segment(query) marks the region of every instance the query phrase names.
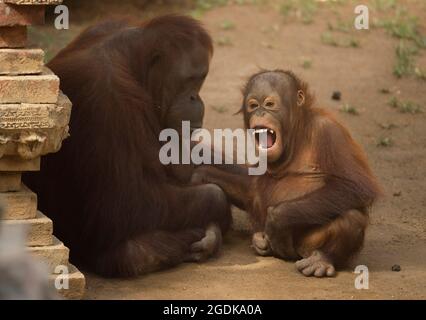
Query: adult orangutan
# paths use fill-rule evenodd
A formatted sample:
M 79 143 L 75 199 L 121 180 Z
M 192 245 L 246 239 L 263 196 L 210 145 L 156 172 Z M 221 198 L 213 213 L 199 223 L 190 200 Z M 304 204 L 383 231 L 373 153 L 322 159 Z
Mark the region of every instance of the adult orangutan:
M 305 275 L 319 277 L 335 275 L 335 267 L 342 267 L 361 249 L 368 220 L 368 210 L 379 194 L 379 188 L 371 172 L 364 154 L 358 144 L 353 141 L 347 129 L 334 119 L 329 113 L 313 106 L 314 102 L 307 85 L 290 71 L 275 71 L 263 71 L 251 77 L 243 90 L 244 98 L 241 110 L 246 128 L 254 129 L 257 148 L 266 149 L 268 165 L 267 172 L 260 176 L 249 176 L 244 168 L 232 172 L 218 167 L 204 166 L 197 169 L 192 177 L 194 182 L 214 183 L 222 187 L 233 203 L 249 212 L 254 224 L 253 247 L 259 255 L 274 255 L 284 259 L 297 260 L 296 268 Z M 261 133 L 266 133 L 266 141 L 262 144 L 259 138 Z
M 122 20 L 103 22 L 84 31 L 47 65 L 60 77 L 62 90 L 73 103 L 70 125 L 70 136 L 63 144 L 61 151 L 43 158 L 40 173 L 26 176 L 25 182 L 39 194 L 39 208 L 54 220 L 55 233 L 71 250 L 71 261 L 104 276 L 133 276 L 175 265 L 183 261 L 201 261 L 215 253 L 221 245 L 221 233 L 226 231 L 230 223 L 230 210 L 226 196 L 217 185 L 190 186 L 191 166 L 163 166 L 159 160 L 160 143 L 158 139 L 160 131 L 165 128 L 180 129 L 183 120 L 190 121 L 193 128 L 201 127 L 204 113 L 204 105 L 198 93 L 209 70 L 209 64 L 213 51 L 211 38 L 196 20 L 188 17 L 169 15 L 140 24 Z

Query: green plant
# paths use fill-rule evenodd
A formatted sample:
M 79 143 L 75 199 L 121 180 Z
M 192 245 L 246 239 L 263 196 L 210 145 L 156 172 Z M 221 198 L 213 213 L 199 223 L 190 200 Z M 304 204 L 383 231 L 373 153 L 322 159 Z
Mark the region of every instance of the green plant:
M 190 12 L 191 16 L 196 17 L 194 18 L 199 18 L 207 11 L 219 6 L 223 6 L 228 4 L 229 0 L 194 0 L 193 10 Z
M 220 46 L 232 46 L 233 44 L 232 39 L 227 36 L 223 36 L 219 37 L 216 41 L 217 45 Z
M 399 127 L 396 124 L 392 123 L 378 123 L 379 127 L 386 130 L 390 130 Z
M 316 0 L 285 0 L 280 7 L 280 12 L 283 16 L 287 17 L 289 16 L 293 16 L 302 21 L 303 23 L 308 24 L 313 22 L 313 17 L 317 10 L 318 6 Z
M 394 75 L 399 78 L 405 75 L 410 75 L 414 73 L 415 67 L 414 56 L 418 53 L 418 49 L 416 47 L 408 45 L 403 41 L 401 40 L 397 47 L 395 51 L 396 55 L 396 63 L 393 71 Z
M 325 32 L 321 34 L 321 42 L 324 44 L 336 47 L 344 47 L 348 48 L 349 47 L 356 48 L 360 47 L 360 41 L 355 38 L 351 37 L 347 37 L 339 39 L 335 38 L 331 32 Z
M 371 0 L 372 3 L 375 9 L 380 11 L 384 11 L 395 8 L 396 6 L 396 0 Z
M 383 137 L 378 140 L 376 145 L 379 147 L 389 147 L 393 145 L 394 144 L 392 139 L 388 137 Z
M 339 45 L 338 42 L 333 36 L 330 32 L 325 32 L 321 34 L 321 42 L 324 44 L 332 46 L 336 46 L 337 47 Z
M 305 69 L 310 69 L 312 66 L 312 60 L 310 59 L 304 59 L 302 62 L 302 67 Z
M 396 11 L 395 16 L 389 19 L 379 22 L 378 25 L 384 28 L 388 33 L 394 37 L 402 39 L 413 40 L 418 47 L 425 48 L 426 46 L 426 37 L 420 34 L 419 30 L 418 17 L 410 15 L 406 9 L 400 6 Z
M 212 109 L 217 112 L 220 113 L 224 113 L 228 111 L 228 108 L 224 106 L 212 106 Z
M 353 115 L 359 115 L 359 113 L 357 109 L 355 107 L 348 104 L 344 104 L 341 108 L 340 111 L 343 112 Z
M 220 24 L 220 28 L 223 30 L 231 30 L 235 29 L 235 25 L 234 22 L 233 22 L 229 20 L 225 20 Z
M 416 114 L 421 113 L 423 112 L 422 107 L 418 104 L 411 101 L 406 101 L 404 102 L 399 100 L 395 97 L 393 97 L 389 100 L 388 105 L 395 109 L 396 109 L 401 113 L 405 113 Z

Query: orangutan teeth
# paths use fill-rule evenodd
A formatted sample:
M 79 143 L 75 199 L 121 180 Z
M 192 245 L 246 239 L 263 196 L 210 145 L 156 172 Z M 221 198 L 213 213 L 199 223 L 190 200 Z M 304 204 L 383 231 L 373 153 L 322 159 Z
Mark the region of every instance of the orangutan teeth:
M 263 128 L 261 129 L 254 129 L 253 133 L 256 134 L 268 133 L 272 135 L 276 134 L 275 133 L 275 131 L 271 129 L 267 128 Z
M 265 133 L 269 132 L 267 131 L 271 129 L 255 129 L 254 132 L 254 133 L 258 134 Z

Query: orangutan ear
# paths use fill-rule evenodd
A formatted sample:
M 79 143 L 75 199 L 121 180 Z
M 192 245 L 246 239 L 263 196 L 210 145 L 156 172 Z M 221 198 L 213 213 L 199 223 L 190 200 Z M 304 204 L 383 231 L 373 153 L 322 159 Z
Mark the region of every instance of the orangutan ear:
M 302 106 L 305 102 L 305 95 L 303 91 L 302 90 L 298 90 L 297 95 L 297 104 L 298 106 Z

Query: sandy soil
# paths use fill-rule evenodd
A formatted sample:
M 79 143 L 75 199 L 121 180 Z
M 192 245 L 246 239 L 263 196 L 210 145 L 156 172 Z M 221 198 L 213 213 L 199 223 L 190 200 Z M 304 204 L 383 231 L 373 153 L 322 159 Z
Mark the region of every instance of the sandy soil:
M 223 252 L 219 257 L 201 265 L 188 263 L 174 269 L 130 280 L 107 280 L 87 275 L 87 299 L 309 299 L 426 299 L 426 137 L 425 114 L 403 114 L 388 106 L 387 102 L 393 95 L 422 104 L 426 109 L 426 82 L 411 78 L 398 79 L 392 75 L 397 40 L 389 36 L 381 29 L 358 31 L 351 33 L 360 43 L 360 48 L 345 48 L 328 46 L 321 43 L 320 34 L 327 29 L 327 22 L 336 20 L 336 12 L 317 12 L 314 23 L 306 25 L 299 22 L 284 23 L 283 17 L 275 9 L 250 6 L 234 6 L 211 10 L 201 18 L 216 40 L 228 37 L 230 45 L 217 45 L 210 73 L 201 94 L 207 105 L 205 124 L 207 128 L 236 128 L 242 126 L 242 119 L 232 114 L 239 109 L 241 97 L 240 88 L 248 76 L 262 68 L 276 68 L 291 69 L 309 82 L 317 97 L 318 104 L 334 112 L 351 130 L 354 136 L 366 149 L 372 166 L 383 186 L 385 196 L 374 208 L 365 247 L 355 263 L 369 266 L 369 290 L 355 290 L 353 268 L 340 272 L 336 278 L 328 279 L 305 278 L 296 271 L 293 264 L 273 258 L 256 257 L 250 247 L 250 237 L 235 231 L 226 237 Z M 352 115 L 338 111 L 345 102 L 358 108 L 360 115 Z M 377 147 L 377 140 L 389 136 L 395 143 L 390 147 Z M 346 21 L 352 17 L 353 7 L 337 8 Z M 425 32 L 426 10 L 414 9 L 422 24 Z M 220 25 L 226 19 L 236 24 L 234 30 L 223 30 Z M 330 99 L 333 90 L 342 91 L 342 101 L 337 102 Z M 419 66 L 426 67 L 425 53 L 417 57 Z M 304 69 L 301 63 L 308 58 L 312 61 L 312 68 Z M 394 263 L 401 266 L 401 272 L 390 271 Z M 394 129 L 383 129 L 380 125 L 396 124 Z M 379 93 L 380 88 L 390 88 L 391 94 Z

